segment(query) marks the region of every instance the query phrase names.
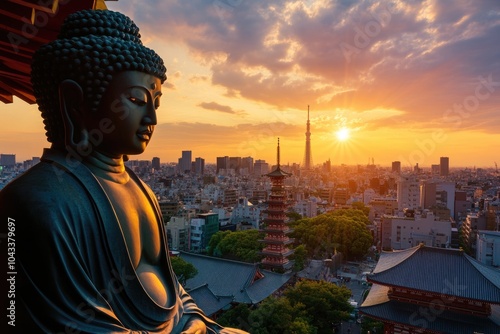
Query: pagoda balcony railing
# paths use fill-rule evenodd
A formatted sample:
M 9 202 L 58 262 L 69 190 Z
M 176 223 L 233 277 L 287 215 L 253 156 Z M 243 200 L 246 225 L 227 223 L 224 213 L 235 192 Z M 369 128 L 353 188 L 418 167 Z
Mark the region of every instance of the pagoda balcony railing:
M 271 203 L 267 206 L 267 210 L 270 211 L 285 211 L 287 206 L 285 203 Z
M 266 210 L 265 210 L 262 212 L 268 214 L 281 215 L 285 215 L 287 214 L 283 211 L 285 210 L 273 209 L 275 210 L 271 209 L 272 210 L 268 209 Z
M 283 220 L 287 219 L 287 215 L 281 212 L 267 212 L 267 218 L 275 220 Z
M 295 250 L 286 248 L 285 249 L 277 250 L 270 250 L 266 248 L 265 248 L 259 253 L 265 256 L 276 257 L 287 257 L 293 254 Z

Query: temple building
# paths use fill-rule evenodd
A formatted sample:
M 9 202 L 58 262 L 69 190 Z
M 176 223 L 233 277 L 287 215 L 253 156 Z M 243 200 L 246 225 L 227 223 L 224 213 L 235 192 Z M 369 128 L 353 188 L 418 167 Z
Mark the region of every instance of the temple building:
M 277 155 L 277 168 L 267 175 L 271 181 L 272 187 L 268 202 L 268 208 L 264 212 L 267 216 L 264 220 L 264 231 L 266 235 L 262 241 L 265 245 L 262 251 L 263 258 L 261 264 L 265 268 L 281 271 L 286 271 L 290 269 L 293 264 L 288 258 L 294 251 L 288 248 L 289 244 L 293 243 L 293 240 L 286 235 L 292 231 L 287 225 L 286 206 L 286 196 L 284 184 L 284 179 L 291 175 L 280 168 L 280 153 L 279 140 L 278 138 Z
M 359 309 L 362 315 L 384 322 L 384 333 L 414 333 L 487 334 L 500 333 L 500 271 L 482 264 L 460 250 L 427 247 L 423 245 L 401 251 L 382 252 L 379 261 L 372 274 L 367 276 L 367 280 L 373 284 L 367 297 Z

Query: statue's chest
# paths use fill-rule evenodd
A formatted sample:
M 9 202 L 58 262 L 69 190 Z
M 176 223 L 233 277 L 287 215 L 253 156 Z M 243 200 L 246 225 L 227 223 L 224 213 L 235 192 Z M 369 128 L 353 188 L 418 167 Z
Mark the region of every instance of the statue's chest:
M 156 264 L 161 254 L 161 242 L 159 226 L 154 210 L 149 200 L 143 192 L 135 182 L 131 180 L 125 184 L 120 184 L 106 180 L 102 182 L 117 216 L 132 264 L 137 268 L 141 263 Z

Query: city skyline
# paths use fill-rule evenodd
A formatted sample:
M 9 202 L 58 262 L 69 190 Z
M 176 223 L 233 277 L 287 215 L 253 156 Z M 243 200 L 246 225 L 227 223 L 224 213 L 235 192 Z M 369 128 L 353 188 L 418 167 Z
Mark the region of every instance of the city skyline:
M 162 162 L 176 162 L 182 150 L 191 150 L 196 157 L 201 157 L 214 164 L 217 156 L 250 156 L 274 164 L 276 138 L 281 137 L 283 163 L 301 163 L 303 159 L 308 105 L 310 105 L 311 150 L 315 165 L 330 160 L 333 164 L 366 165 L 373 157 L 377 165 L 390 166 L 392 161 L 401 161 L 401 168 L 413 167 L 417 162 L 423 169 L 439 163 L 440 156 L 450 157 L 450 167 L 494 167 L 499 158 L 493 154 L 500 151 L 500 117 L 497 110 L 500 105 L 500 45 L 494 42 L 500 31 L 500 6 L 483 1 L 462 1 L 450 7 L 445 2 L 425 1 L 421 3 L 403 4 L 393 1 L 285 1 L 278 4 L 261 1 L 170 1 L 144 4 L 134 1 L 107 2 L 109 9 L 120 11 L 131 17 L 139 27 L 146 46 L 154 49 L 163 57 L 168 70 L 155 133 L 145 154 L 129 158 L 145 160 L 160 157 Z M 42 121 L 36 105 L 29 105 L 16 98 L 13 104 L 3 104 L 0 119 L 0 153 L 14 153 L 19 162 L 41 154 L 43 148 L 50 146 L 45 138 Z

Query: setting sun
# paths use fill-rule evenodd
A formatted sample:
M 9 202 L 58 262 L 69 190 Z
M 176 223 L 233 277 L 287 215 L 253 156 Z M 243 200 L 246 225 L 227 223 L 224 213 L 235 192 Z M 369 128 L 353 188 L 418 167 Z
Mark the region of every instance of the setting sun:
M 341 128 L 336 132 L 336 136 L 339 141 L 345 141 L 349 139 L 350 135 L 350 130 L 347 128 Z

